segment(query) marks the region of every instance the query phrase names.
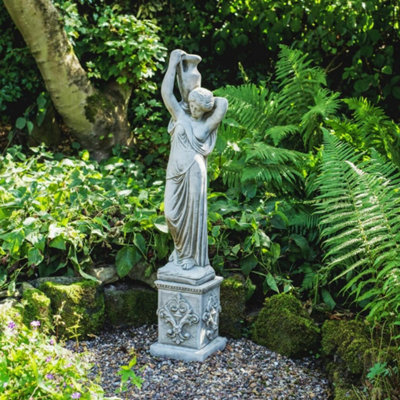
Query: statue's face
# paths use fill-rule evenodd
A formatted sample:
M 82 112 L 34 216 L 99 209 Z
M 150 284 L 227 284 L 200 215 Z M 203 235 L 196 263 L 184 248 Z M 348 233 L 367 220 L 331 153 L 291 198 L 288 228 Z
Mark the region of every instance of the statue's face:
M 201 119 L 204 114 L 204 111 L 202 107 L 195 101 L 189 101 L 189 105 L 191 114 L 193 118 L 197 119 Z

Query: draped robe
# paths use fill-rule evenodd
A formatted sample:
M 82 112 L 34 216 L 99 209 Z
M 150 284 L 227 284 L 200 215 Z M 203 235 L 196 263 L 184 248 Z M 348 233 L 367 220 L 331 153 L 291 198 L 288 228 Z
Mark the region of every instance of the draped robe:
M 198 266 L 204 267 L 209 265 L 208 252 L 207 223 L 207 157 L 215 146 L 217 129 L 210 133 L 203 141 L 198 139 L 194 134 L 190 116 L 184 116 L 177 121 L 171 120 L 168 129 L 171 136 L 171 149 L 167 168 L 165 198 L 165 215 L 168 227 L 174 241 L 176 256 L 175 260 L 178 264 L 188 262 Z

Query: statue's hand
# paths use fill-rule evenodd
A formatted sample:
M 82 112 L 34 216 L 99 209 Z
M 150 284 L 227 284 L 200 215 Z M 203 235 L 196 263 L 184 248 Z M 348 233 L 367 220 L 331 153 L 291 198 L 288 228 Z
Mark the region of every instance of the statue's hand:
M 186 52 L 182 50 L 178 49 L 176 49 L 172 51 L 170 55 L 170 64 L 176 66 L 181 60 L 184 55 L 186 55 Z

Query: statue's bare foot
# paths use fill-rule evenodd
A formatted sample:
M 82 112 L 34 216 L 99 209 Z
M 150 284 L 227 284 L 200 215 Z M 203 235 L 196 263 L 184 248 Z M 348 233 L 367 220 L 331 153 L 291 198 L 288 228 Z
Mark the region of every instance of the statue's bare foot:
M 187 270 L 192 269 L 195 265 L 195 264 L 194 260 L 190 259 L 186 260 L 184 260 L 182 264 L 182 269 Z

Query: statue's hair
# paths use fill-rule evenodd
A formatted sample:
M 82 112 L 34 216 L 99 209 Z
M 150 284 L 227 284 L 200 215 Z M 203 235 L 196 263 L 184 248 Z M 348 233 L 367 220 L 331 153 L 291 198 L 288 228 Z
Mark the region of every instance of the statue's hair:
M 188 98 L 189 102 L 194 100 L 205 112 L 211 111 L 214 106 L 214 97 L 212 92 L 207 89 L 199 87 L 192 90 L 189 94 Z

